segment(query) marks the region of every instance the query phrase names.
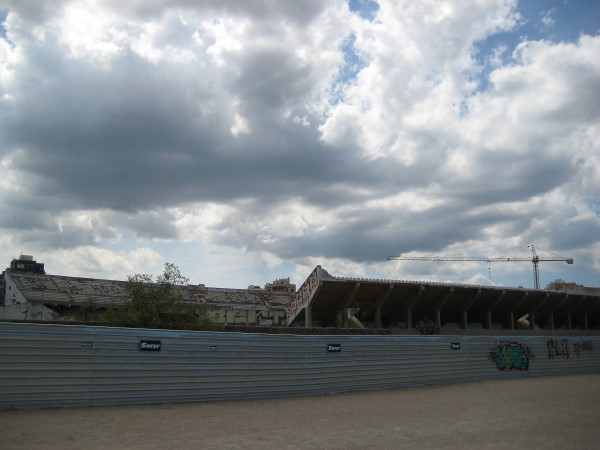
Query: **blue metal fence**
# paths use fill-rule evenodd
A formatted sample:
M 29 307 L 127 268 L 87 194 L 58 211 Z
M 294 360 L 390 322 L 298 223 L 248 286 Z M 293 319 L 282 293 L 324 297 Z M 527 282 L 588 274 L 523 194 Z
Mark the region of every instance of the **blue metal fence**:
M 40 324 L 0 323 L 0 409 L 12 408 L 177 402 L 293 396 L 474 380 L 600 372 L 600 336 L 346 336 L 315 336 L 175 331 Z

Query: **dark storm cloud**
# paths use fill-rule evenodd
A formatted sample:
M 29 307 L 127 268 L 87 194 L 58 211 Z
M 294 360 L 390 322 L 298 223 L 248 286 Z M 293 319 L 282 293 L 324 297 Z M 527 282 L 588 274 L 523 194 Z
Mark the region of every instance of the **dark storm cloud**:
M 271 252 L 284 258 L 305 257 L 340 258 L 358 262 L 382 262 L 387 256 L 412 251 L 428 252 L 470 239 L 477 239 L 481 237 L 485 227 L 492 225 L 501 225 L 518 229 L 524 226 L 522 214 L 508 211 L 497 211 L 486 213 L 469 212 L 469 204 L 449 200 L 446 204 L 420 212 L 371 208 L 338 214 L 336 223 L 323 228 L 313 228 L 298 236 L 262 241 L 260 236 L 240 227 L 236 217 L 231 217 L 231 221 L 217 224 L 220 230 L 234 230 L 230 233 L 224 233 L 219 242 L 231 246 L 236 238 L 247 244 L 251 249 Z
M 507 202 L 524 201 L 534 196 L 543 194 L 563 184 L 573 177 L 577 170 L 576 164 L 565 155 L 548 155 L 534 148 L 524 157 L 523 153 L 507 149 L 501 152 L 488 153 L 483 152 L 475 156 L 475 165 L 477 171 L 471 174 L 463 180 L 459 180 L 455 183 L 450 182 L 446 186 L 448 190 L 458 197 L 469 201 L 473 206 Z
M 97 235 L 94 231 L 73 225 L 68 224 L 59 228 L 55 226 L 32 230 L 19 230 L 18 235 L 19 240 L 26 248 L 37 248 L 43 251 L 62 249 L 69 249 L 76 248 L 80 246 L 95 245 L 97 242 Z
M 152 17 L 160 17 L 166 9 L 176 9 L 180 8 L 184 11 L 199 10 L 217 15 L 223 12 L 265 22 L 284 19 L 295 22 L 299 25 L 307 25 L 324 7 L 322 0 L 300 0 L 292 2 L 283 2 L 275 0 L 221 0 L 217 2 L 211 1 L 183 0 L 156 0 L 150 2 L 146 0 L 129 0 L 125 2 L 118 0 L 107 1 L 116 12 L 140 19 L 146 19 Z
M 417 182 L 420 177 L 414 172 L 392 167 L 384 158 L 370 162 L 360 157 L 358 148 L 337 149 L 323 145 L 315 127 L 305 127 L 278 118 L 285 106 L 302 104 L 312 82 L 310 69 L 300 65 L 282 50 L 263 50 L 245 56 L 240 65 L 242 75 L 230 81 L 227 92 L 243 101 L 242 113 L 247 115 L 252 132 L 237 139 L 230 131 L 229 111 L 218 108 L 227 106 L 212 88 L 219 80 L 189 73 L 190 69 L 167 64 L 159 67 L 130 52 L 125 52 L 109 71 L 69 58 L 58 44 L 45 43 L 26 45 L 27 74 L 15 83 L 13 94 L 18 100 L 5 109 L 0 127 L 6 145 L 3 150 L 22 149 L 12 157 L 12 168 L 35 175 L 36 181 L 27 186 L 31 195 L 45 195 L 67 200 L 63 208 L 106 208 L 129 211 L 166 207 L 193 201 L 229 202 L 241 198 L 263 198 L 267 204 L 302 194 L 312 203 L 330 205 L 358 199 L 351 189 L 363 186 L 373 190 L 379 184 L 392 184 L 395 189 Z
M 576 219 L 563 223 L 556 224 L 549 233 L 550 243 L 550 247 L 559 251 L 563 251 L 571 249 L 589 249 L 597 242 L 600 235 L 600 222 L 597 217 L 588 217 L 586 218 Z

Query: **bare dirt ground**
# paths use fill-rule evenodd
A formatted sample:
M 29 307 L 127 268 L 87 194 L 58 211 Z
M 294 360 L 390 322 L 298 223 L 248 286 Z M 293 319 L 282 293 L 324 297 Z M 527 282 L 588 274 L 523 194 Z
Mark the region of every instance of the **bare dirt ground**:
M 512 449 L 595 449 L 600 448 L 600 374 L 485 381 L 297 398 L 131 406 L 14 410 L 0 411 L 0 449 L 177 449 L 181 448 L 238 449 L 298 448 L 323 449 L 473 448 Z

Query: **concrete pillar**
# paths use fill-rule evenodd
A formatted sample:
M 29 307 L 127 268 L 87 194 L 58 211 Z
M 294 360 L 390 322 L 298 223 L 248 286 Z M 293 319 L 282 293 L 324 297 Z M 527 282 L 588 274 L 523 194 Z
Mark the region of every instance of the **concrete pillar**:
M 572 326 L 571 315 L 570 312 L 567 316 L 567 326 L 568 330 L 572 330 Z
M 477 291 L 463 308 L 461 311 L 461 325 L 462 329 L 468 329 L 468 311 L 480 295 L 481 293 L 481 289 L 478 289 Z
M 533 330 L 535 329 L 535 312 L 530 312 L 529 315 L 529 327 L 532 331 Z
M 352 301 L 354 298 L 360 287 L 360 283 L 358 281 L 352 288 L 344 300 L 341 305 L 341 316 L 342 328 L 348 328 L 348 311 Z
M 468 328 L 468 314 L 467 310 L 463 310 L 461 316 L 461 325 L 464 330 L 467 330 Z
M 409 306 L 406 312 L 406 320 L 407 328 L 409 328 L 409 329 L 413 327 L 412 322 L 412 308 L 413 307 Z
M 514 314 L 512 310 L 509 314 L 508 321 L 509 319 L 509 328 L 510 330 L 514 330 Z
M 550 329 L 553 330 L 555 329 L 554 318 L 554 314 L 553 312 L 549 312 L 548 316 L 549 326 L 550 324 Z
M 485 320 L 486 324 L 485 325 L 488 330 L 492 328 L 492 312 L 494 308 L 498 305 L 505 295 L 507 291 L 503 290 L 502 291 L 498 297 L 486 312 L 485 316 Z
M 492 327 L 492 312 L 493 311 L 489 310 L 487 312 L 486 310 L 485 321 L 485 325 L 486 329 L 490 330 Z
M 588 316 L 586 313 L 584 316 L 584 329 L 587 330 L 588 330 Z
M 377 300 L 374 305 L 375 313 L 375 319 L 376 327 L 379 329 L 383 328 L 381 317 L 381 309 L 383 305 L 387 302 L 391 293 L 394 288 L 394 284 L 390 284 L 383 294 Z
M 346 308 L 342 308 L 341 317 L 341 327 L 344 328 L 348 328 L 348 308 L 344 307 Z
M 305 328 L 311 328 L 312 326 L 312 307 L 309 305 L 308 304 L 305 308 Z
M 434 307 L 436 322 L 437 324 L 440 328 L 440 330 L 442 326 L 441 319 L 441 309 L 453 294 L 454 293 L 454 289 L 452 286 L 447 293 Z

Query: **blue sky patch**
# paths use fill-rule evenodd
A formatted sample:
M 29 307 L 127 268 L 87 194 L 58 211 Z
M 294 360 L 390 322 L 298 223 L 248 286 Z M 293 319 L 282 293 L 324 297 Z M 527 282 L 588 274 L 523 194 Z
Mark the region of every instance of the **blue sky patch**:
M 350 11 L 354 12 L 364 19 L 369 21 L 373 20 L 379 8 L 378 2 L 371 0 L 349 0 L 349 7 Z
M 7 12 L 5 11 L 0 11 L 0 37 L 2 38 L 6 38 L 6 35 L 7 31 L 4 25 L 4 23 L 7 17 Z
M 566 1 L 562 0 L 528 0 L 518 3 L 517 10 L 521 17 L 521 22 L 514 30 L 494 34 L 475 44 L 475 59 L 483 69 L 480 78 L 480 90 L 486 90 L 489 84 L 488 75 L 498 65 L 505 65 L 511 60 L 513 52 L 519 43 L 530 40 L 543 40 L 555 42 L 577 42 L 581 34 L 596 35 L 600 29 L 600 2 L 579 0 Z

